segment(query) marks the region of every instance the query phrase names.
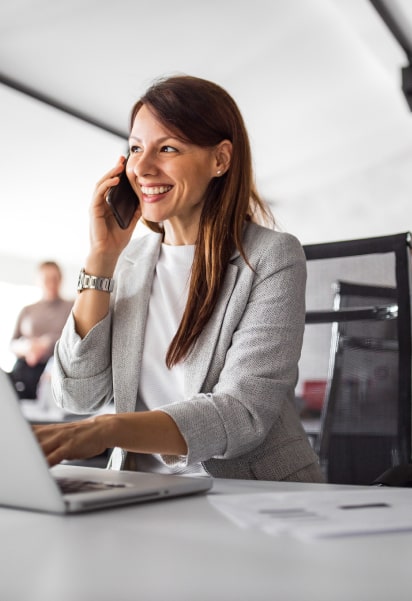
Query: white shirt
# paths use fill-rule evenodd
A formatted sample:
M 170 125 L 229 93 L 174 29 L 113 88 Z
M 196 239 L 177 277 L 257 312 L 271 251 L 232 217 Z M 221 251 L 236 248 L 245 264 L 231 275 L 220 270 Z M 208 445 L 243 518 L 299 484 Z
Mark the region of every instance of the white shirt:
M 188 296 L 188 288 L 195 247 L 194 245 L 171 246 L 163 244 L 156 268 L 152 288 L 146 325 L 139 391 L 139 397 L 148 409 L 155 409 L 166 404 L 184 399 L 184 363 L 180 363 L 168 369 L 165 363 L 166 353 L 180 323 Z
M 178 401 L 184 400 L 184 362 L 179 363 L 170 369 L 164 364 L 167 351 L 180 323 L 187 300 L 191 269 L 195 250 L 195 245 L 173 246 L 162 244 L 155 272 L 151 293 L 146 324 L 138 400 L 136 408 L 140 410 L 151 410 Z M 200 464 L 185 466 L 184 461 L 168 466 L 158 454 L 138 454 L 137 470 L 150 472 L 206 474 Z

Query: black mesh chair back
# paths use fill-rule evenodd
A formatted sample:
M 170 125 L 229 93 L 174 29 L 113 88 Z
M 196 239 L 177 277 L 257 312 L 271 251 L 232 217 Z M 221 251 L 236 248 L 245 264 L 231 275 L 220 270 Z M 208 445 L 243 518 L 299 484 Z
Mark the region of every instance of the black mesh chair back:
M 370 484 L 387 468 L 411 461 L 411 359 L 410 234 L 306 246 L 309 278 L 311 261 L 333 260 L 326 271 L 333 272 L 330 265 L 335 265 L 337 278 L 330 284 L 332 308 L 308 310 L 306 322 L 312 329 L 322 324 L 329 324 L 330 344 L 326 392 L 322 411 L 320 432 L 316 447 L 327 482 L 351 484 Z M 374 268 L 354 269 L 352 274 L 347 265 L 363 256 L 371 262 L 381 263 L 387 254 L 393 274 L 385 278 L 374 275 Z M 389 280 L 392 285 L 374 284 L 373 278 Z M 357 281 L 338 279 L 342 275 L 356 275 Z M 344 270 L 339 262 L 344 256 L 348 260 Z
M 369 307 L 371 311 L 377 310 L 369 319 L 335 322 L 333 330 L 331 348 L 331 379 L 324 422 L 321 459 L 326 469 L 329 482 L 360 484 L 370 483 L 389 465 L 399 464 L 401 451 L 398 442 L 398 353 L 396 289 L 338 282 L 336 286 L 335 310 Z

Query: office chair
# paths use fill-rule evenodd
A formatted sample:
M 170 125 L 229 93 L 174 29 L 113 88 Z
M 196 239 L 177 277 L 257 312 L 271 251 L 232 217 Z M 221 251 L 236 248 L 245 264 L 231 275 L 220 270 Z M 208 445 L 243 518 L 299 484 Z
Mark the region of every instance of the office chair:
M 370 484 L 387 469 L 411 461 L 411 256 L 411 235 L 408 233 L 382 237 L 304 246 L 308 262 L 308 272 L 310 278 L 310 261 L 319 261 L 321 273 L 324 260 L 329 262 L 324 271 L 337 276 L 331 287 L 333 295 L 333 308 L 306 312 L 306 324 L 330 324 L 330 350 L 326 392 L 322 409 L 320 432 L 316 444 L 321 466 L 328 482 L 351 484 Z M 340 277 L 357 276 L 355 283 Z M 391 285 L 382 285 L 381 280 L 391 281 Z M 384 273 L 378 272 L 384 263 Z

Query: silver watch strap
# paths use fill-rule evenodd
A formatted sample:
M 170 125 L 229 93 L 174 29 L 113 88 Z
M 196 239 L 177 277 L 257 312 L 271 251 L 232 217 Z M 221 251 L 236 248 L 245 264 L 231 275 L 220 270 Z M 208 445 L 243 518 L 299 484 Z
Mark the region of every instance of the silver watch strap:
M 80 272 L 78 281 L 77 290 L 80 292 L 85 289 L 93 289 L 108 292 L 112 292 L 114 288 L 114 279 L 110 278 L 87 274 L 83 268 Z

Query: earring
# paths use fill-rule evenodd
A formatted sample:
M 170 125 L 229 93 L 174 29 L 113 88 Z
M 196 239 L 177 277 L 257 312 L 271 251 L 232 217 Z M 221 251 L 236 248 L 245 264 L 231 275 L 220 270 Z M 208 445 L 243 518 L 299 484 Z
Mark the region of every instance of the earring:
M 218 170 L 217 172 L 217 176 L 220 176 L 221 174 L 221 170 Z

